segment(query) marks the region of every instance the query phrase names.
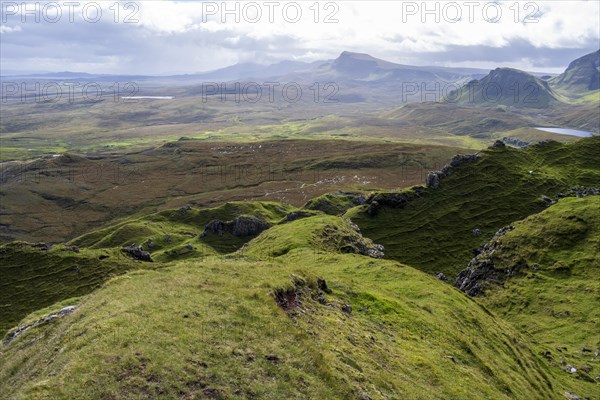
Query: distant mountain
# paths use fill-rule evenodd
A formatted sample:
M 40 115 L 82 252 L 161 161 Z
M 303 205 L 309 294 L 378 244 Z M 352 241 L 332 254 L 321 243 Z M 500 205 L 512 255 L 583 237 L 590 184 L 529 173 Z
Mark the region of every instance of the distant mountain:
M 206 73 L 194 74 L 193 78 L 214 79 L 212 80 L 226 81 L 240 79 L 263 78 L 268 78 L 298 72 L 308 71 L 323 63 L 323 61 L 318 61 L 310 63 L 286 60 L 273 64 L 267 65 L 255 63 L 241 63 L 230 66 Z
M 558 90 L 563 91 L 569 94 L 585 94 L 586 92 L 600 89 L 600 50 L 593 52 L 571 62 L 565 72 L 550 81 L 551 85 Z
M 450 93 L 444 101 L 463 105 L 490 106 L 504 105 L 511 107 L 541 109 L 547 108 L 560 101 L 547 82 L 536 77 L 526 72 L 510 68 L 497 68 L 480 80 L 473 80 L 461 88 Z
M 339 57 L 321 67 L 321 71 L 328 70 L 337 77 L 353 80 L 374 82 L 379 81 L 413 82 L 454 81 L 462 79 L 469 78 L 483 77 L 487 71 L 480 69 L 453 68 L 425 66 L 413 66 L 394 63 L 373 57 L 367 54 L 344 51 Z

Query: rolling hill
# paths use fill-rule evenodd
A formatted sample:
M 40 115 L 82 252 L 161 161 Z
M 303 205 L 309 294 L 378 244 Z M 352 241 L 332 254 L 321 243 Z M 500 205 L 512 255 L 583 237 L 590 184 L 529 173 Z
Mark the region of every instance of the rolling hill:
M 473 80 L 464 86 L 449 93 L 443 101 L 461 105 L 495 107 L 499 105 L 517 108 L 546 109 L 561 102 L 547 82 L 526 72 L 510 68 L 497 68 L 480 80 Z
M 539 351 L 536 343 L 449 285 L 408 266 L 359 254 L 348 254 L 347 242 L 356 243 L 362 237 L 348 221 L 336 216 L 310 215 L 271 227 L 232 255 L 174 260 L 151 270 L 139 270 L 112 279 L 91 294 L 75 300 L 66 300 L 23 318 L 18 336 L 8 335 L 0 354 L 0 392 L 5 396 L 25 399 L 86 398 L 299 398 L 382 399 L 390 398 L 499 399 L 562 399 L 567 392 L 591 393 L 594 383 L 570 380 L 570 376 L 555 370 Z
M 579 98 L 586 95 L 590 92 L 596 91 L 600 89 L 600 49 L 598 51 L 588 54 L 571 62 L 565 72 L 554 78 L 550 82 L 552 88 L 571 97 Z
M 596 136 L 565 145 L 554 142 L 547 142 L 521 149 L 505 147 L 492 148 L 470 157 L 456 157 L 452 167 L 439 178 L 439 188 L 416 188 L 394 193 L 384 192 L 370 196 L 365 205 L 352 208 L 345 214 L 359 225 L 366 236 L 385 246 L 387 256 L 430 273 L 442 272 L 453 279 L 464 267 L 473 256 L 473 250 L 481 246 L 497 231 L 512 222 L 543 210 L 548 204 L 541 196 L 555 197 L 558 193 L 576 186 L 597 187 L 600 180 L 600 137 Z

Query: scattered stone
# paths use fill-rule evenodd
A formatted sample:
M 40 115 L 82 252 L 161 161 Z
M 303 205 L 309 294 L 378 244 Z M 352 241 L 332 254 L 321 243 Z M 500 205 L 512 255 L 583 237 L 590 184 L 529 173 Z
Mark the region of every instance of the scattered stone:
M 179 208 L 176 214 L 181 217 L 182 216 L 186 215 L 187 213 L 191 208 L 189 205 L 184 207 Z
M 583 400 L 583 398 L 582 398 L 576 394 L 572 392 L 567 392 L 565 393 L 566 399 L 573 400 Z
M 530 269 L 534 271 L 536 271 L 540 269 L 541 268 L 539 264 L 535 263 L 531 265 Z
M 344 313 L 349 314 L 351 314 L 352 310 L 352 306 L 351 305 L 347 303 L 343 303 L 341 307 L 341 309 Z
M 6 338 L 3 343 L 3 346 L 6 346 L 13 340 L 23 333 L 27 331 L 32 328 L 34 328 L 49 322 L 57 318 L 62 317 L 69 314 L 75 310 L 77 306 L 67 306 L 60 309 L 57 313 L 50 314 L 36 321 L 30 325 L 20 328 L 13 332 L 6 335 Z
M 186 247 L 186 249 L 191 250 L 193 250 L 193 246 L 191 244 L 187 244 Z
M 446 281 L 448 280 L 446 276 L 442 272 L 438 272 L 440 273 L 436 274 L 436 278 L 442 281 Z
M 364 392 L 361 391 L 358 396 L 358 399 L 361 400 L 372 400 L 372 398 Z
M 163 236 L 163 240 L 165 243 L 169 243 L 171 242 L 171 238 L 170 235 L 167 234 Z
M 208 398 L 215 399 L 223 398 L 223 391 L 219 390 L 220 389 L 209 388 L 205 388 L 202 393 L 205 396 Z
M 274 354 L 267 354 L 269 355 L 265 355 L 265 359 L 269 361 L 275 362 L 279 362 L 280 360 L 279 356 L 278 356 Z
M 482 234 L 482 231 L 479 229 L 473 229 L 472 232 L 473 235 L 478 236 Z

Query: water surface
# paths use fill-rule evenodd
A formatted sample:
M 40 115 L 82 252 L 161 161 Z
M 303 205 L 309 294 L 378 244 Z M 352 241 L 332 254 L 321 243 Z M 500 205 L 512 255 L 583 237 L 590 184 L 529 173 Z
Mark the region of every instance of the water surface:
M 540 127 L 536 127 L 534 128 L 538 130 L 565 135 L 569 135 L 581 137 L 589 137 L 594 136 L 592 132 L 583 131 L 571 129 L 562 128 Z

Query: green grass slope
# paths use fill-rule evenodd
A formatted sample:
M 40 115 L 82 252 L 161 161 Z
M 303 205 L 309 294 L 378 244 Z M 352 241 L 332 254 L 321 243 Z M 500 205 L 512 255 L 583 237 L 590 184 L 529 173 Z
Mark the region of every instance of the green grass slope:
M 114 279 L 96 292 L 83 298 L 78 308 L 70 314 L 23 333 L 0 351 L 0 397 L 15 399 L 108 399 L 171 398 L 270 399 L 294 398 L 379 399 L 559 399 L 572 388 L 552 374 L 545 360 L 531 350 L 529 340 L 459 291 L 419 271 L 388 260 L 376 260 L 359 255 L 324 253 L 315 255 L 311 243 L 299 244 L 293 251 L 266 261 L 224 260 L 220 258 L 181 261 L 166 269 L 134 272 Z M 294 233 L 301 220 L 283 226 Z M 283 309 L 275 299 L 288 298 Z
M 561 103 L 559 97 L 551 88 L 548 83 L 526 72 L 511 68 L 496 68 L 480 80 L 473 80 L 461 88 L 448 94 L 444 101 L 450 103 L 461 105 L 494 107 L 501 105 L 518 108 L 545 109 Z
M 541 200 L 542 194 L 553 197 L 559 192 L 577 185 L 590 186 L 600 186 L 600 137 L 592 137 L 564 145 L 554 142 L 544 143 L 519 150 L 510 148 L 485 150 L 477 161 L 457 167 L 451 176 L 442 178 L 438 190 L 426 189 L 402 208 L 394 208 L 383 206 L 375 216 L 367 215 L 367 204 L 350 210 L 345 214 L 359 225 L 364 235 L 385 246 L 386 256 L 431 273 L 442 272 L 452 277 L 462 270 L 473 256 L 473 251 L 484 243 L 499 229 L 515 221 L 541 211 L 546 207 Z M 483 234 L 474 236 L 473 229 L 479 229 Z
M 215 208 L 198 210 L 185 208 L 160 212 L 141 217 L 133 217 L 111 226 L 79 237 L 67 245 L 59 245 L 52 247 L 42 243 L 34 245 L 23 242 L 15 242 L 0 246 L 0 334 L 5 333 L 29 313 L 71 297 L 83 295 L 91 292 L 112 276 L 121 274 L 131 269 L 160 267 L 162 262 L 192 258 L 199 259 L 217 254 L 234 252 L 254 236 L 237 237 L 225 231 L 222 235 L 210 234 L 203 238 L 199 237 L 206 224 L 213 220 L 229 221 L 242 215 L 252 215 L 271 224 L 279 223 L 293 207 L 271 202 L 231 202 Z M 121 248 L 132 243 L 143 246 L 157 263 L 146 263 L 133 260 L 122 252 Z
M 536 339 L 545 349 L 545 354 L 555 367 L 575 379 L 596 383 L 596 394 L 600 394 L 600 361 L 595 353 L 600 352 L 600 196 L 591 196 L 583 198 L 564 198 L 546 210 L 513 224 L 515 229 L 498 238 L 496 248 L 488 257 L 493 269 L 505 278 L 498 284 L 489 283 L 485 295 L 479 298 L 480 302 L 512 322 L 517 328 Z M 514 275 L 507 276 L 505 271 L 513 271 Z M 577 370 L 572 375 L 569 365 Z
M 82 236 L 70 242 L 75 245 L 88 247 L 96 249 L 127 246 L 133 243 L 141 245 L 157 260 L 168 261 L 185 257 L 195 257 L 234 252 L 255 235 L 243 237 L 235 236 L 229 232 L 225 232 L 221 235 L 209 234 L 204 237 L 200 236 L 209 222 L 219 220 L 224 222 L 231 221 L 240 216 L 250 215 L 260 219 L 269 224 L 279 223 L 289 213 L 297 209 L 291 206 L 273 202 L 230 202 L 218 207 L 205 209 L 185 208 L 164 211 L 137 218 L 130 218 L 111 226 Z
M 33 245 L 23 242 L 14 242 L 0 247 L 0 335 L 20 321 L 24 316 L 36 310 L 66 299 L 90 293 L 112 276 L 121 274 L 132 269 L 153 267 L 153 264 L 134 262 L 116 249 L 95 250 L 91 249 L 78 249 L 76 253 L 71 246 L 56 246 L 49 250 L 45 250 L 43 245 Z

